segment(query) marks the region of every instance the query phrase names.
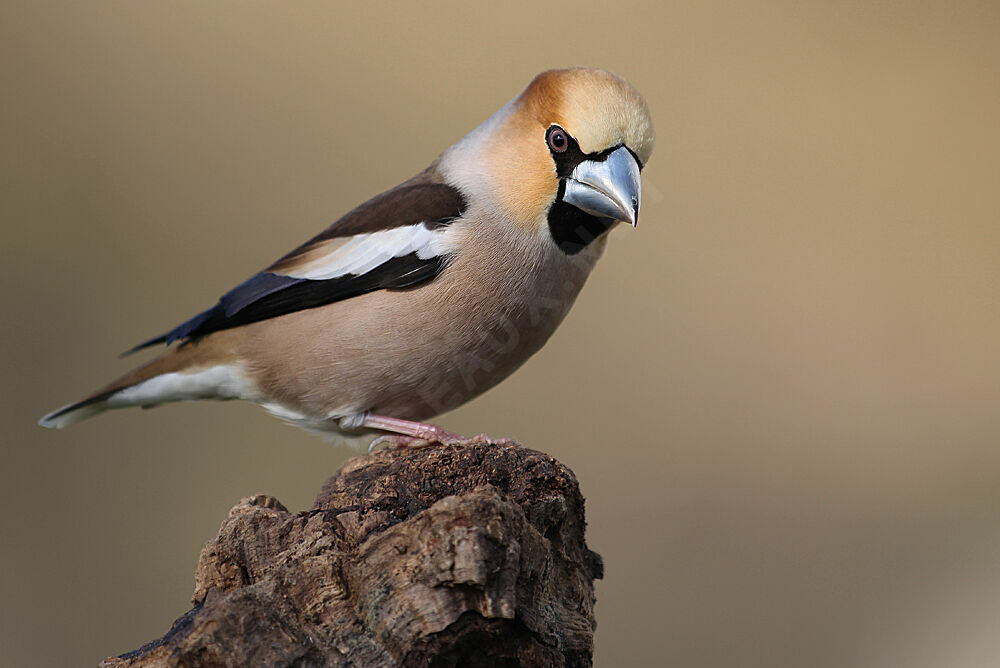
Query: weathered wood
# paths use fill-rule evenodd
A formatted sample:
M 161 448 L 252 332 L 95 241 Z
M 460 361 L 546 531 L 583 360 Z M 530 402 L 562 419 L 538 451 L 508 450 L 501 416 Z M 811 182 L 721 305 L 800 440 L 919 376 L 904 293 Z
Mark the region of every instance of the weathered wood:
M 323 486 L 311 511 L 290 514 L 276 499 L 263 495 L 244 498 L 229 514 L 216 537 L 204 546 L 196 572 L 193 606 L 163 638 L 101 664 L 106 667 L 145 666 L 590 666 L 594 624 L 594 579 L 602 577 L 601 557 L 587 549 L 584 539 L 584 502 L 573 473 L 546 454 L 513 446 L 485 445 L 389 451 L 352 459 Z

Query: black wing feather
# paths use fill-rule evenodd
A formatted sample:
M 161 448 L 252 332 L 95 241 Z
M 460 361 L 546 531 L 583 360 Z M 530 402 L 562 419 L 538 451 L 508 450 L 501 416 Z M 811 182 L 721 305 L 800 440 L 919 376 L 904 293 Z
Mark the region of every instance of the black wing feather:
M 122 354 L 126 355 L 149 346 L 191 340 L 215 332 L 347 299 L 376 290 L 409 287 L 431 280 L 439 274 L 445 265 L 445 257 L 419 258 L 415 252 L 405 256 L 394 257 L 362 275 L 349 274 L 331 279 L 313 280 L 264 271 L 257 274 L 222 296 L 217 304 L 161 335 L 147 340 Z M 280 263 L 308 250 L 312 245 L 325 240 L 422 223 L 433 229 L 450 223 L 462 215 L 467 203 L 456 188 L 440 183 L 412 182 L 383 193 L 348 213 L 322 233 L 282 258 Z

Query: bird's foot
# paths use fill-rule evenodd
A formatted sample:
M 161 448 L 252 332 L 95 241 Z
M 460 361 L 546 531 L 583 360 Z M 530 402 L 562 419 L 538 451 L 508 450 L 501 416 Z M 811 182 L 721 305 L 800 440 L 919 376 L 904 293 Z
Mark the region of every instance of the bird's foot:
M 516 445 L 516 443 L 513 439 L 507 438 L 494 438 L 485 433 L 481 433 L 470 438 L 465 438 L 453 444 L 462 445 L 482 445 L 489 444 L 505 446 L 508 445 Z
M 388 450 L 417 449 L 430 446 L 434 443 L 428 440 L 399 434 L 384 434 L 374 439 L 369 446 L 368 453 L 370 454 L 384 444 Z
M 367 415 L 360 426 L 390 432 L 375 439 L 369 447 L 369 453 L 385 443 L 390 449 L 421 448 L 437 444 L 446 445 L 482 445 L 486 444 L 509 445 L 514 443 L 513 439 L 503 438 L 495 439 L 484 433 L 469 438 L 448 431 L 436 425 L 376 415 Z

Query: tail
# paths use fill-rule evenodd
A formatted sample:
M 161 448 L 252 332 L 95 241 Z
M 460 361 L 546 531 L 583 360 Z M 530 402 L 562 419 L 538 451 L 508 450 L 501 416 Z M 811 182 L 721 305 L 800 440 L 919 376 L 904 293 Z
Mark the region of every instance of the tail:
M 82 400 L 65 406 L 42 417 L 37 424 L 49 428 L 63 428 L 112 409 L 134 406 L 152 407 L 164 403 L 183 400 L 212 398 L 221 399 L 246 398 L 252 394 L 252 385 L 230 352 L 212 344 L 217 342 L 206 340 L 183 345 L 168 350 L 158 357 L 126 374 Z

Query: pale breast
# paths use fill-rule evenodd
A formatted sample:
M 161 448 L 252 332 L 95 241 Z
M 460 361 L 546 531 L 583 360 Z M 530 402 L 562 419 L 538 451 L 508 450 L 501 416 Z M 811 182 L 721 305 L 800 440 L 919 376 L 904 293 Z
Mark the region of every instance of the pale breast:
M 502 228 L 470 230 L 468 226 L 455 232 L 466 236 L 445 270 L 432 282 L 410 289 L 376 291 L 340 302 L 247 325 L 245 358 L 257 361 L 250 372 L 268 398 L 289 408 L 317 418 L 336 418 L 365 411 L 421 421 L 456 407 L 490 388 L 514 371 L 544 344 L 567 313 L 603 247 L 603 238 L 588 253 L 567 257 L 552 244 L 508 236 Z

